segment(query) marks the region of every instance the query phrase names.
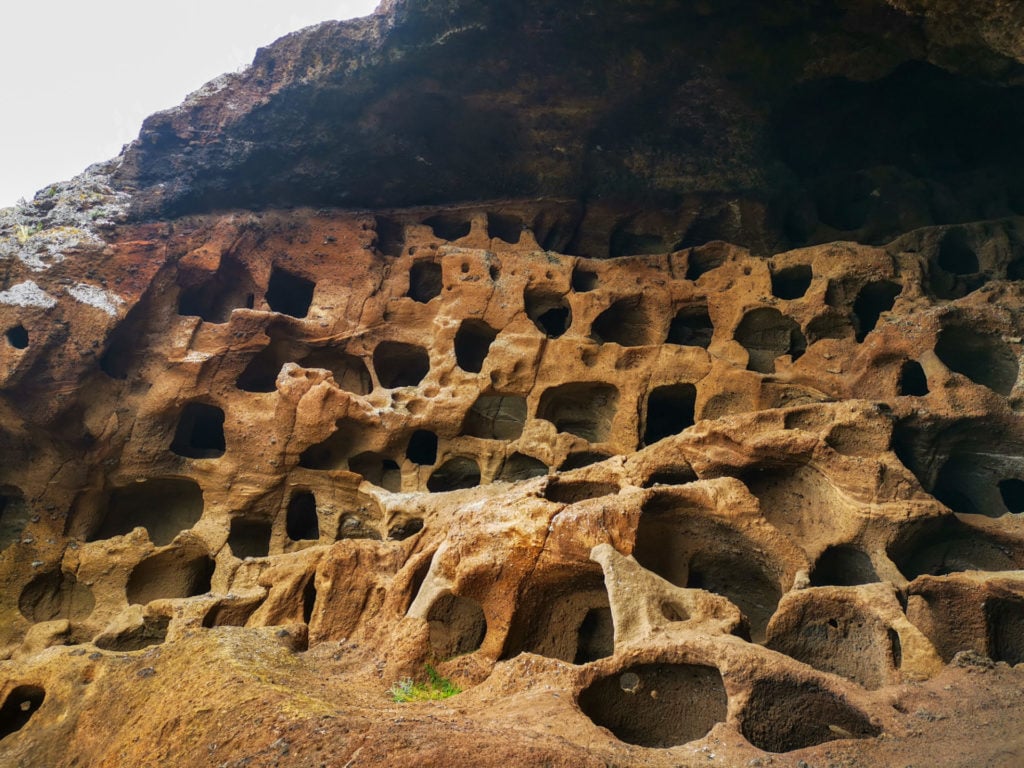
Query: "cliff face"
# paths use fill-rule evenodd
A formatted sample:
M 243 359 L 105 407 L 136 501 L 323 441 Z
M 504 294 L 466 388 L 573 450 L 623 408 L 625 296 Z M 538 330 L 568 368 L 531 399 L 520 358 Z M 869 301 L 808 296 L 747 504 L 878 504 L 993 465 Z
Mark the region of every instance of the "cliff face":
M 0 213 L 0 447 L 0 766 L 249 765 L 851 765 L 1019 765 L 1024 696 L 1024 429 L 1021 425 L 1024 249 L 1020 8 L 1014 3 L 835 1 L 827 2 L 385 3 L 374 17 L 304 29 L 259 52 L 251 69 L 213 82 L 176 109 L 153 116 L 121 157 L 40 192 L 32 202 Z M 465 689 L 443 701 L 398 703 L 393 695 L 435 674 Z

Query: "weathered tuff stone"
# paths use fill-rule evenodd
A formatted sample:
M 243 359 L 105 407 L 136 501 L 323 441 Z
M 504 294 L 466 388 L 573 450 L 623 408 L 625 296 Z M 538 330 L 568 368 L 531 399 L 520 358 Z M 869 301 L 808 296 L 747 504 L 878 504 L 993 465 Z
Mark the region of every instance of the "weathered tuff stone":
M 846 765 L 1020 763 L 1024 642 L 1024 437 L 1020 375 L 1024 249 L 1015 200 L 1018 46 L 1012 35 L 991 36 L 998 15 L 945 4 L 829 3 L 479 5 L 394 2 L 369 19 L 311 28 L 261 51 L 253 68 L 204 89 L 176 110 L 152 117 L 126 154 L 1 215 L 0 385 L 0 765 L 749 765 L 784 760 Z M 899 114 L 901 88 L 917 94 L 920 117 L 973 105 L 1004 121 L 1006 139 L 983 141 L 956 119 L 918 124 Z M 467 690 L 445 702 L 394 704 L 386 691 L 431 663 Z M 869 123 L 877 134 L 851 146 L 850 135 Z M 935 143 L 912 147 L 926 125 Z

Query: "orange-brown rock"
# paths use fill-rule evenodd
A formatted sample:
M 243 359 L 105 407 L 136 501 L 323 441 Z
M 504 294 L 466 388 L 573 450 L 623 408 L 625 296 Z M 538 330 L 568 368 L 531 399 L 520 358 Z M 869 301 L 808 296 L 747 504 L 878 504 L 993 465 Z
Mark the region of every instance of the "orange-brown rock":
M 726 207 L 751 226 L 694 224 L 716 204 L 704 191 L 660 207 L 638 192 L 635 206 L 568 195 L 566 166 L 539 164 L 560 194 L 501 196 L 458 163 L 442 171 L 440 199 L 465 189 L 468 202 L 437 199 L 413 208 L 383 181 L 373 210 L 347 209 L 320 194 L 338 169 L 317 170 L 312 200 L 294 194 L 302 168 L 254 167 L 238 197 L 222 183 L 248 171 L 237 145 L 248 124 L 273 125 L 288 115 L 277 97 L 319 126 L 341 55 L 305 66 L 338 35 L 350 40 L 352 84 L 382 74 L 381 51 L 418 51 L 416 39 L 463 35 L 456 15 L 438 28 L 435 4 L 393 3 L 370 20 L 318 28 L 262 52 L 255 68 L 153 120 L 119 166 L 97 167 L 0 218 L 4 280 L 0 296 L 0 446 L 0 766 L 508 766 L 1019 765 L 1024 758 L 1024 390 L 1019 383 L 1024 319 L 1024 220 L 1003 210 L 976 222 L 963 199 L 958 221 L 915 219 L 916 200 L 845 229 L 821 221 L 798 236 L 737 192 Z M 845 33 L 807 13 L 849 46 L 870 32 L 872 13 L 939 31 L 928 56 L 961 77 L 1008 75 L 991 57 L 950 64 L 950 5 L 929 3 L 921 19 L 865 4 L 848 7 Z M 464 689 L 446 700 L 398 704 L 389 692 L 407 678 L 426 680 L 428 666 Z M 891 42 L 877 39 L 876 58 L 814 58 L 870 84 L 897 67 Z M 550 10 L 499 34 L 491 64 L 509 55 L 508 41 L 566 27 L 565 10 Z M 615 144 L 604 161 L 649 169 L 661 146 L 651 138 L 632 154 Z M 631 30 L 683 10 L 611 4 Z M 544 124 L 531 82 L 503 84 L 537 126 Z M 165 140 L 196 132 L 192 154 L 145 138 L 166 122 Z M 271 137 L 316 155 L 324 149 L 316 135 Z M 380 121 L 389 114 L 346 93 L 339 102 Z M 721 30 L 732 17 L 698 4 L 691 12 Z M 450 122 L 475 142 L 494 125 L 460 124 L 457 109 Z M 994 17 L 981 15 L 966 34 L 975 46 Z M 470 54 L 445 51 L 437 65 L 446 71 Z M 582 94 L 601 114 L 617 97 Z M 715 239 L 723 231 L 745 233 L 746 247 Z M 992 50 L 1009 57 L 1015 42 L 1001 37 Z M 651 31 L 650 59 L 665 41 Z M 598 60 L 621 67 L 621 50 Z

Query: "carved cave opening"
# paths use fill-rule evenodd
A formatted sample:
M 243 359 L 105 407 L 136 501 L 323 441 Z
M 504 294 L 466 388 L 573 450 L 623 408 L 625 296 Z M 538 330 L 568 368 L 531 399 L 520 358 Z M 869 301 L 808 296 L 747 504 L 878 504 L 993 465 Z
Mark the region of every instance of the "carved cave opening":
M 582 572 L 566 573 L 560 572 L 548 573 L 542 582 L 532 584 L 520 595 L 505 645 L 503 659 L 511 658 L 523 652 L 533 653 L 575 664 L 584 664 L 613 655 L 614 649 L 614 629 L 602 572 L 598 569 L 584 568 Z
M 774 308 L 758 308 L 747 313 L 737 327 L 734 338 L 748 351 L 748 370 L 769 374 L 775 372 L 775 359 L 783 355 L 789 355 L 794 362 L 802 355 L 806 347 L 806 341 L 797 323 Z
M 286 534 L 291 541 L 298 541 L 319 540 L 320 532 L 316 498 L 313 492 L 308 490 L 294 491 L 289 500 L 286 510 Z
M 671 321 L 666 343 L 697 347 L 707 349 L 710 345 L 715 331 L 706 304 L 680 308 Z
M 810 573 L 811 586 L 853 586 L 874 583 L 879 579 L 869 556 L 861 549 L 852 545 L 830 545 L 819 556 Z
M 387 341 L 379 343 L 373 352 L 373 364 L 379 381 L 382 387 L 389 389 L 403 387 L 416 386 L 429 374 L 430 362 L 428 351 L 420 346 L 402 342 Z
M 558 432 L 568 432 L 593 443 L 603 442 L 610 436 L 617 409 L 619 397 L 618 389 L 610 384 L 599 382 L 573 382 L 549 388 L 541 395 L 537 411 L 537 418 L 552 422 Z
M 875 329 L 882 313 L 892 310 L 896 297 L 902 292 L 902 285 L 889 281 L 875 281 L 867 284 L 859 291 L 853 305 L 854 324 L 856 330 L 855 337 L 858 342 L 862 342 L 870 332 Z
M 440 295 L 443 286 L 442 269 L 440 264 L 432 261 L 418 261 L 411 266 L 409 276 L 409 287 L 407 295 L 415 301 L 421 303 L 427 303 L 434 298 Z
M 229 531 L 228 545 L 235 557 L 242 559 L 249 558 L 261 558 L 269 555 L 272 526 L 268 521 L 235 518 L 231 520 Z
M 648 394 L 644 425 L 643 444 L 649 446 L 667 437 L 680 433 L 695 423 L 695 411 L 697 391 L 695 385 L 683 383 L 656 387 Z
M 548 466 L 542 461 L 534 457 L 520 452 L 516 452 L 506 458 L 496 478 L 500 482 L 517 482 L 547 475 L 549 471 Z
M 22 590 L 18 599 L 19 613 L 34 624 L 61 619 L 71 622 L 83 621 L 92 613 L 95 606 L 95 598 L 92 590 L 87 584 L 79 583 L 75 574 L 58 568 L 49 570 L 33 578 Z
M 476 461 L 467 457 L 457 456 L 448 459 L 432 473 L 427 483 L 427 490 L 433 493 L 445 492 L 476 487 L 480 484 L 481 478 L 480 468 Z
M 130 533 L 136 527 L 145 528 L 151 541 L 157 546 L 168 545 L 181 532 L 192 528 L 201 518 L 204 508 L 204 498 L 202 488 L 191 478 L 151 478 L 112 489 L 105 503 L 105 512 L 94 531 L 86 535 L 86 541 L 96 541 Z
M 1016 383 L 1019 373 L 1018 359 L 1009 345 L 997 336 L 982 333 L 970 327 L 961 325 L 952 325 L 940 330 L 935 347 L 935 353 L 950 370 L 963 375 L 972 381 L 1005 396 L 1009 395 Z
M 40 686 L 33 684 L 23 684 L 14 687 L 7 695 L 0 709 L 0 740 L 20 730 L 26 726 L 32 717 L 41 707 L 46 697 L 45 690 Z
M 457 365 L 465 371 L 472 373 L 477 373 L 481 371 L 489 350 L 499 332 L 482 321 L 476 320 L 464 320 L 457 331 L 454 341 L 454 348 Z
M 432 431 L 420 429 L 411 434 L 406 450 L 406 458 L 415 464 L 423 466 L 431 466 L 436 463 L 438 450 L 438 436 Z
M 725 721 L 728 701 L 721 673 L 714 667 L 691 664 L 648 663 L 634 665 L 597 679 L 579 694 L 579 707 L 595 724 L 608 728 L 620 741 L 650 748 L 665 748 L 681 745 L 704 737 L 717 723 Z
M 32 515 L 30 506 L 26 502 L 21 492 L 13 487 L 0 487 L 0 552 L 19 540 L 25 527 L 30 521 Z
M 429 647 L 432 655 L 440 661 L 475 651 L 482 645 L 487 629 L 486 617 L 480 604 L 472 598 L 446 593 L 438 598 L 431 606 L 427 615 L 429 626 Z
M 485 439 L 516 440 L 521 436 L 527 418 L 527 404 L 524 397 L 516 395 L 480 394 L 465 416 L 462 427 L 462 434 Z
M 217 324 L 228 322 L 233 310 L 244 308 L 250 309 L 254 308 L 255 285 L 248 270 L 241 262 L 231 257 L 223 257 L 215 273 L 203 281 L 182 289 L 178 301 L 178 314 L 184 316 L 198 316 L 205 322 Z
M 301 319 L 306 317 L 312 302 L 315 286 L 314 282 L 294 273 L 275 266 L 271 272 L 265 297 L 268 305 L 272 311 Z
M 732 526 L 705 516 L 700 511 L 673 497 L 655 495 L 644 504 L 637 529 L 633 556 L 640 565 L 679 587 L 702 589 L 724 596 L 740 609 L 749 622 L 751 638 L 756 642 L 763 642 L 766 627 L 782 596 L 780 578 L 763 547 Z
M 527 315 L 541 332 L 550 338 L 557 338 L 566 333 L 572 322 L 572 315 L 570 307 L 564 296 L 550 290 L 543 289 L 527 290 L 524 295 L 524 303 Z
M 813 277 L 812 266 L 805 264 L 799 264 L 782 268 L 771 273 L 771 287 L 772 293 L 775 297 L 786 300 L 795 300 L 803 297 L 809 288 Z
M 176 548 L 166 550 L 142 560 L 131 572 L 126 587 L 126 595 L 129 603 L 145 605 L 155 600 L 193 597 L 209 592 L 215 564 L 212 558 L 191 548 Z
M 591 338 L 600 343 L 614 343 L 624 346 L 642 346 L 654 343 L 652 320 L 641 296 L 635 296 L 617 300 L 600 314 L 594 321 L 591 328 Z
M 5 337 L 8 344 L 15 349 L 22 350 L 28 347 L 29 343 L 29 335 L 24 326 L 19 324 L 5 331 Z
M 871 723 L 866 715 L 848 704 L 835 694 L 814 684 L 784 679 L 765 679 L 754 682 L 748 702 L 740 717 L 740 732 L 753 745 L 767 752 L 782 753 L 817 745 L 843 738 L 871 738 L 880 734 L 880 729 Z
M 205 403 L 193 402 L 187 404 L 181 413 L 170 448 L 172 452 L 180 456 L 197 459 L 207 459 L 218 458 L 225 453 L 226 447 L 223 425 L 226 416 L 221 408 Z
M 488 235 L 492 238 L 498 238 L 509 244 L 518 244 L 525 226 L 521 218 L 515 215 L 492 212 L 487 213 L 487 223 Z

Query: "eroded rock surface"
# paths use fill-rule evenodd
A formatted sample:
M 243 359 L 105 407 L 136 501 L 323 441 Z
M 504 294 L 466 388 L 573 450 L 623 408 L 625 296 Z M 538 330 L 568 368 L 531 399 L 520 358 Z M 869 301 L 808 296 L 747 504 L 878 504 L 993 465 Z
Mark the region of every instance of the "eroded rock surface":
M 1008 197 L 1017 155 L 1000 155 L 1001 175 L 988 174 L 990 157 L 953 120 L 935 139 L 978 150 L 938 169 L 921 162 L 894 187 L 873 187 L 838 213 L 812 191 L 838 182 L 828 167 L 812 185 L 768 175 L 748 186 L 701 149 L 686 176 L 671 166 L 691 150 L 680 131 L 710 128 L 687 110 L 720 110 L 724 126 L 744 115 L 714 78 L 753 72 L 775 82 L 758 115 L 793 118 L 836 164 L 847 140 L 784 108 L 817 89 L 824 105 L 929 66 L 926 79 L 961 78 L 958 92 L 1016 115 L 1016 40 L 990 34 L 998 14 L 973 14 L 954 37 L 960 4 L 809 4 L 805 14 L 786 4 L 558 6 L 514 14 L 502 4 L 393 3 L 371 19 L 310 29 L 261 52 L 254 67 L 151 119 L 128 153 L 3 214 L 0 368 L 0 762 L 4 765 L 757 765 L 1020 764 L 1024 699 L 1024 390 L 1019 383 L 1024 319 L 1024 227 Z M 675 124 L 641 98 L 627 110 L 645 131 L 605 136 L 595 125 L 622 113 L 621 92 L 579 87 L 592 62 L 630 82 L 674 77 L 685 57 L 708 89 L 670 93 Z M 465 689 L 446 701 L 396 704 L 387 691 L 430 665 Z M 783 72 L 743 45 L 775 28 L 789 29 Z M 964 182 L 925 215 L 905 185 L 934 196 L 955 177 Z M 732 159 L 780 168 L 774 149 L 755 142 Z M 594 167 L 594 155 L 643 179 L 635 188 Z M 544 124 L 566 157 L 554 163 L 535 148 Z M 435 131 L 466 153 L 417 154 Z M 710 30 L 737 36 L 713 55 L 695 42 Z M 500 86 L 488 121 L 465 111 Z M 873 95 L 858 120 L 894 119 Z M 928 108 L 957 106 L 942 89 L 920 95 Z M 449 83 L 453 66 L 479 66 L 464 88 Z M 557 69 L 545 39 L 580 57 Z M 374 180 L 348 164 L 354 156 L 383 174 Z M 622 48 L 591 49 L 599 30 Z M 495 165 L 473 152 L 503 148 Z M 509 110 L 532 127 L 503 124 Z M 789 226 L 808 205 L 816 218 Z M 804 135 L 782 125 L 780 142 Z

